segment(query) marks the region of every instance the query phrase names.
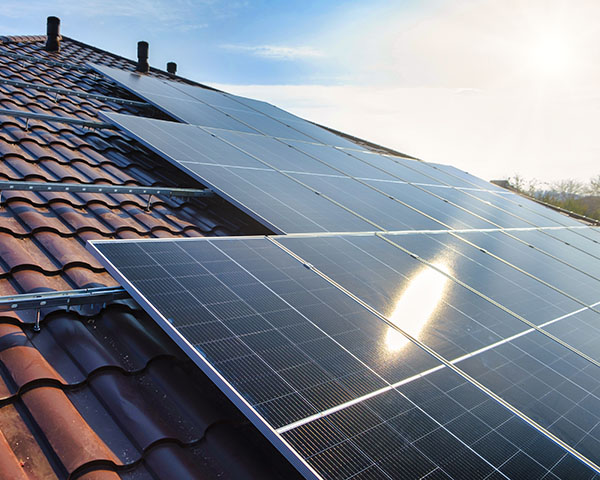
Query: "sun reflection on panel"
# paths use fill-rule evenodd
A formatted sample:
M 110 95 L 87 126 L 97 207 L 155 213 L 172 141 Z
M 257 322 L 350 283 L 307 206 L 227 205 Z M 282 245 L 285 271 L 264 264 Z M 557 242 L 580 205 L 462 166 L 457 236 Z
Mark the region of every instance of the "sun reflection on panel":
M 399 298 L 389 319 L 400 328 L 412 336 L 417 338 L 428 321 L 437 308 L 443 297 L 449 278 L 439 271 L 426 266 L 410 280 L 408 285 Z M 390 352 L 398 352 L 410 341 L 398 331 L 390 327 L 387 332 L 385 340 L 386 349 Z M 444 272 L 449 273 L 448 265 L 444 262 L 437 262 L 432 265 Z

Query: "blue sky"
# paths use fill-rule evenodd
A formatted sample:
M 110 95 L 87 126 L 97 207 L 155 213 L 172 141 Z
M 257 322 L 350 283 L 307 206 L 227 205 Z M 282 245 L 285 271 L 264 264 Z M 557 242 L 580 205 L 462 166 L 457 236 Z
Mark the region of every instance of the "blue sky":
M 165 68 L 166 61 L 176 61 L 181 75 L 243 95 L 268 100 L 301 116 L 432 161 L 453 164 L 488 179 L 520 174 L 549 181 L 569 177 L 585 180 L 600 173 L 600 138 L 597 127 L 600 123 L 600 6 L 596 0 L 422 0 L 358 2 L 292 1 L 151 0 L 140 2 L 125 0 L 40 1 L 4 0 L 0 22 L 0 34 L 45 34 L 45 18 L 50 14 L 61 17 L 63 34 L 133 59 L 138 39 L 150 42 L 150 65 Z

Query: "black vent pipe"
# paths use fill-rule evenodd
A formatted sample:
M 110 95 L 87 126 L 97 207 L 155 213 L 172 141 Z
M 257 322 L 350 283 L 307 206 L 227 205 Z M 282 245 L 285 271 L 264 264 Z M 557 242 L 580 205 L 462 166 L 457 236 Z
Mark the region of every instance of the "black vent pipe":
M 51 52 L 60 52 L 60 43 L 61 39 L 60 32 L 60 18 L 53 16 L 49 16 L 47 19 L 47 41 L 45 46 L 45 50 Z
M 166 66 L 167 68 L 167 72 L 170 74 L 175 75 L 177 70 L 177 64 L 174 62 L 168 62 Z
M 139 41 L 137 44 L 137 49 L 138 61 L 136 71 L 146 73 L 149 71 L 148 54 L 149 46 L 148 42 L 144 41 Z

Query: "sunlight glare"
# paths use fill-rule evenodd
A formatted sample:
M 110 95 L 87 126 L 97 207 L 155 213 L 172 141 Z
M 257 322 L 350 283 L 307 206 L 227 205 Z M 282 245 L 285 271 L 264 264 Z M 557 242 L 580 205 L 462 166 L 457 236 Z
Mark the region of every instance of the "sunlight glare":
M 414 337 L 418 336 L 442 300 L 449 278 L 439 271 L 426 266 L 413 277 L 397 302 L 393 312 L 389 319 L 402 330 Z M 410 341 L 394 328 L 389 327 L 384 341 L 388 352 L 398 352 Z M 437 268 L 445 273 L 449 273 L 449 269 L 446 263 L 442 262 L 432 264 Z

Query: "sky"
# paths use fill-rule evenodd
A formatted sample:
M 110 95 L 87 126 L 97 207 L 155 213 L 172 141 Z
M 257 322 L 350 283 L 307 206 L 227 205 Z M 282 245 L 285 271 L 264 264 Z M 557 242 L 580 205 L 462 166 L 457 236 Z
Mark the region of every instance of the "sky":
M 266 100 L 305 118 L 426 160 L 454 165 L 488 180 L 520 175 L 548 182 L 571 178 L 583 181 L 600 174 L 600 4 L 597 0 L 481 0 L 329 1 L 295 0 L 283 1 L 159 0 L 88 0 L 74 1 L 4 0 L 0 21 L 0 35 L 44 34 L 48 15 L 60 16 L 62 34 L 129 58 L 136 58 L 136 42 L 143 39 L 150 43 L 150 65 L 164 69 L 167 61 L 176 61 L 179 75 L 238 94 Z

